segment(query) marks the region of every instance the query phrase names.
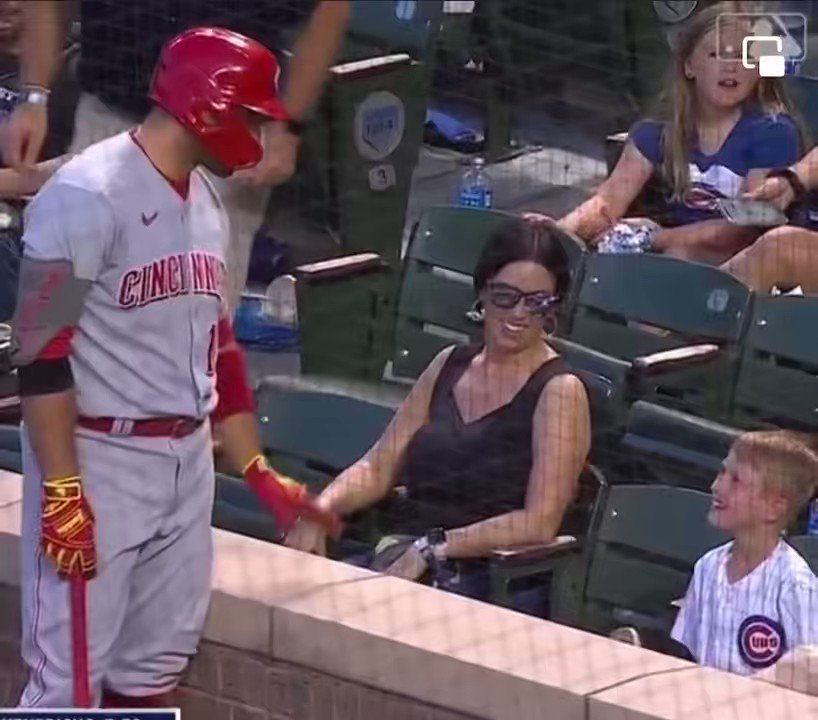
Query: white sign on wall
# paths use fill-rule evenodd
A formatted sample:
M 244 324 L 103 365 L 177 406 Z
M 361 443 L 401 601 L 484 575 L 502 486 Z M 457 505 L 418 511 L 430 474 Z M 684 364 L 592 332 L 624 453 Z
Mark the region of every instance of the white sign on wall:
M 388 91 L 377 91 L 370 94 L 357 108 L 354 127 L 355 145 L 360 155 L 366 159 L 375 161 L 384 159 L 394 152 L 400 144 L 405 130 L 405 108 L 400 98 Z

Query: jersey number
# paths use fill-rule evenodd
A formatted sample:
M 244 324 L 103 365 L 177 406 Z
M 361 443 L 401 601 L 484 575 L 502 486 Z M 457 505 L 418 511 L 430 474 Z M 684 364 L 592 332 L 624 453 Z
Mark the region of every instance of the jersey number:
M 207 364 L 207 375 L 210 376 L 214 375 L 217 360 L 218 350 L 217 325 L 215 322 L 211 327 L 208 351 Z

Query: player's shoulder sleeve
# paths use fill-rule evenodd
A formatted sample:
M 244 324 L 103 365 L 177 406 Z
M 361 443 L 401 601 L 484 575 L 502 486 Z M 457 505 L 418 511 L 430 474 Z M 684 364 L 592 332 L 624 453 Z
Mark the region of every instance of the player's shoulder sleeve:
M 25 257 L 32 260 L 51 261 L 66 261 L 71 262 L 75 277 L 85 280 L 96 280 L 114 240 L 116 229 L 115 214 L 109 201 L 101 191 L 55 177 L 38 194 L 26 210 L 23 241 Z
M 637 149 L 652 165 L 656 165 L 661 162 L 662 154 L 662 142 L 664 123 L 652 120 L 643 120 L 636 123 L 629 131 L 629 139 Z
M 787 546 L 787 560 L 781 564 L 781 591 L 779 599 L 782 620 L 788 640 L 788 645 L 790 649 L 804 645 L 818 645 L 818 579 L 807 563 L 794 548 Z
M 786 167 L 795 163 L 800 157 L 800 139 L 798 127 L 793 118 L 787 114 L 765 114 L 759 113 L 751 118 L 749 125 L 748 140 L 748 169 L 758 168 L 762 169 Z

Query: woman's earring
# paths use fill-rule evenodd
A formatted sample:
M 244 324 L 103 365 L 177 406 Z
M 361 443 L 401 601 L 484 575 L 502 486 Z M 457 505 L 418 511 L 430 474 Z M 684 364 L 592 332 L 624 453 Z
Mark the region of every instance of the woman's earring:
M 543 330 L 546 336 L 550 337 L 555 334 L 558 328 L 558 320 L 555 314 L 550 314 L 544 318 L 543 325 Z
M 467 319 L 477 324 L 482 324 L 485 317 L 485 310 L 482 302 L 480 299 L 476 299 L 470 308 L 465 314 Z

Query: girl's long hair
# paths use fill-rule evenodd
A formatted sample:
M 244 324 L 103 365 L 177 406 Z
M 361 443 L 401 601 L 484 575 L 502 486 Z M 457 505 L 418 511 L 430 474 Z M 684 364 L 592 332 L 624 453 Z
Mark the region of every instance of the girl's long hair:
M 749 12 L 748 3 L 730 2 L 720 2 L 703 10 L 691 19 L 689 26 L 683 29 L 677 37 L 674 55 L 670 70 L 670 78 L 665 87 L 670 89 L 669 97 L 665 98 L 665 122 L 663 136 L 663 156 L 661 172 L 674 200 L 680 201 L 689 186 L 689 153 L 697 145 L 696 103 L 694 85 L 696 79 L 688 79 L 685 74 L 685 65 L 704 36 L 716 27 L 719 15 L 728 12 Z M 786 114 L 792 116 L 799 130 L 800 152 L 804 149 L 806 137 L 793 104 L 779 78 L 760 78 L 753 93 L 747 99 L 744 104 L 757 107 L 763 112 L 771 115 Z

